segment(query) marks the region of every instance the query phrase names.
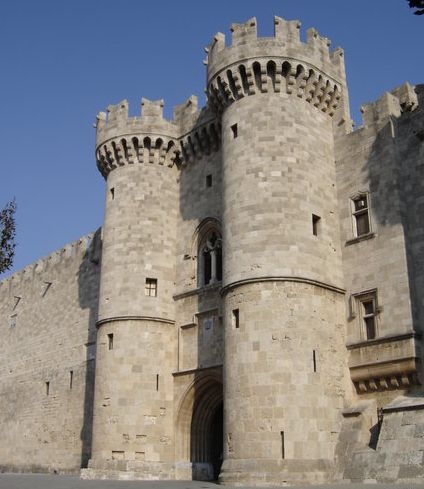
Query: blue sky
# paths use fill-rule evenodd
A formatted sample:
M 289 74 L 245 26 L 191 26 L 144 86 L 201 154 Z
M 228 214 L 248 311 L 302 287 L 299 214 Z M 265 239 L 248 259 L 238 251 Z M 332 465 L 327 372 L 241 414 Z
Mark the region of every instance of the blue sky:
M 129 100 L 131 115 L 138 115 L 141 97 L 165 99 L 165 116 L 170 117 L 174 106 L 195 93 L 204 104 L 205 68 L 202 63 L 205 55 L 203 50 L 218 30 L 230 37 L 229 24 L 257 16 L 259 35 L 272 35 L 274 14 L 287 19 L 299 19 L 302 23 L 302 36 L 310 26 L 332 40 L 332 47 L 344 47 L 353 118 L 360 124 L 359 108 L 362 103 L 376 99 L 384 92 L 408 80 L 413 84 L 424 83 L 424 17 L 414 16 L 404 0 L 213 0 L 155 0 L 2 0 L 0 7 L 1 114 L 0 119 L 1 157 L 0 208 L 15 195 L 17 202 L 17 250 L 13 272 L 101 226 L 103 218 L 104 182 L 95 165 L 93 123 L 98 112 L 125 98 Z

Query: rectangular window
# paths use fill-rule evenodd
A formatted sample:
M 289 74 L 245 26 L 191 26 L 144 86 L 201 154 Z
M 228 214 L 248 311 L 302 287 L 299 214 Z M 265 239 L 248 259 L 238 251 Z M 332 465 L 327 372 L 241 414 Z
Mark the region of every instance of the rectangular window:
M 69 388 L 72 389 L 73 387 L 73 372 L 71 369 L 70 373 L 69 382 Z
M 232 324 L 234 328 L 239 328 L 240 324 L 239 311 L 239 309 L 234 309 L 232 312 Z
M 212 175 L 210 174 L 206 176 L 206 187 L 210 188 L 211 186 L 212 188 Z
M 113 333 L 111 333 L 107 335 L 108 339 L 108 349 L 111 350 L 113 349 L 113 335 L 114 337 Z
M 317 372 L 317 365 L 316 350 L 313 350 L 313 371 L 316 372 Z
M 362 302 L 363 316 L 363 323 L 364 321 L 366 339 L 370 340 L 376 338 L 376 331 L 375 308 L 375 300 L 371 299 Z
M 232 132 L 233 136 L 234 139 L 238 137 L 238 126 L 237 124 L 233 124 L 231 127 Z
M 360 321 L 361 333 L 361 337 L 367 340 L 371 340 L 377 338 L 377 295 L 376 290 L 356 295 L 355 296 L 357 304 L 358 316 Z
M 110 194 L 111 200 L 114 200 L 115 194 L 115 189 L 113 188 L 110 189 Z
M 146 278 L 145 287 L 145 295 L 151 297 L 156 297 L 157 295 L 157 279 L 153 278 Z
M 352 209 L 354 224 L 355 234 L 357 237 L 365 235 L 370 233 L 369 204 L 369 199 L 367 194 L 361 194 L 356 197 L 352 199 Z
M 285 438 L 284 431 L 282 431 L 280 432 L 281 438 L 281 458 L 284 459 L 285 459 Z
M 320 229 L 320 224 L 321 218 L 318 216 L 314 214 L 312 214 L 312 228 L 313 234 L 314 236 L 318 236 Z
M 49 396 L 50 388 L 50 382 L 46 382 L 45 384 L 46 392 L 46 396 Z

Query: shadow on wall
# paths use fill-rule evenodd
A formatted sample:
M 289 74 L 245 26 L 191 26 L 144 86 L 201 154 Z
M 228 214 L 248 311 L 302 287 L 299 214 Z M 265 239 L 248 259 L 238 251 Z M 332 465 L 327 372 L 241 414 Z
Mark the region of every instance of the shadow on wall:
M 371 150 L 370 155 L 363 168 L 369 178 L 372 214 L 378 233 L 378 228 L 390 226 L 401 225 L 404 233 L 413 322 L 412 326 L 415 331 L 421 332 L 424 319 L 424 298 L 421 292 L 424 288 L 424 132 L 423 128 L 424 114 L 424 85 L 418 85 L 414 88 L 418 98 L 418 107 L 411 111 L 402 113 L 399 117 L 391 115 L 385 125 L 379 129 Z
M 98 313 L 100 278 L 101 244 L 101 227 L 94 234 L 92 239 L 85 253 L 78 272 L 78 284 L 79 304 L 82 309 L 89 309 L 89 318 L 87 331 L 86 354 L 85 388 L 84 397 L 83 422 L 80 437 L 82 443 L 81 460 L 81 468 L 86 468 L 91 455 L 92 440 L 93 409 L 95 374 L 96 329 Z

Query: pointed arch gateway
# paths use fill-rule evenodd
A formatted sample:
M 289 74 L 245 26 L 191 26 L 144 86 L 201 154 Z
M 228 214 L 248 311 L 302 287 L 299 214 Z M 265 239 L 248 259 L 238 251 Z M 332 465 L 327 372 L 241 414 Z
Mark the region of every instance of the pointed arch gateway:
M 194 379 L 183 395 L 178 412 L 176 431 L 176 453 L 177 467 L 180 467 L 182 478 L 189 476 L 194 480 L 217 480 L 221 468 L 223 451 L 223 396 L 222 373 L 221 368 L 214 368 L 196 374 Z

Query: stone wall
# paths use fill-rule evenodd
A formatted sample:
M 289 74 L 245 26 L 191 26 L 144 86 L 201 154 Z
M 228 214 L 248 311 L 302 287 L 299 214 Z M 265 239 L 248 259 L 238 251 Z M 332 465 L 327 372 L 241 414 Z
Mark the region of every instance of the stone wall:
M 321 482 L 328 480 L 333 470 L 334 451 L 341 427 L 342 411 L 349 390 L 344 343 L 344 300 L 341 294 L 308 284 L 283 282 L 268 282 L 242 286 L 228 292 L 226 299 L 225 322 L 225 343 L 224 397 L 226 405 L 226 431 L 224 445 L 225 456 L 221 478 L 225 483 L 276 484 L 282 480 L 294 483 Z M 238 328 L 232 321 L 232 312 L 236 307 L 239 311 L 240 322 Z
M 0 359 L 0 429 L 3 437 L 0 449 L 0 469 L 10 471 L 45 471 L 76 472 L 87 463 L 91 451 L 92 407 L 94 383 L 95 344 L 98 298 L 100 246 L 99 233 L 95 237 L 89 236 L 71 244 L 15 274 L 0 283 L 1 300 L 0 305 L 2 352 Z
M 383 95 L 379 100 L 363 107 L 364 125 L 354 132 L 336 139 L 338 205 L 340 217 L 344 275 L 347 291 L 347 309 L 348 345 L 352 378 L 358 391 L 364 393 L 375 392 L 381 406 L 398 395 L 399 391 L 382 395 L 380 391 L 410 388 L 418 383 L 417 376 L 421 375 L 420 366 L 423 305 L 418 290 L 423 279 L 421 269 L 423 244 L 420 205 L 422 190 L 420 177 L 423 145 L 417 135 L 422 117 L 422 110 L 416 93 L 413 88 L 407 84 Z M 358 297 L 370 291 L 376 297 L 376 338 L 367 338 Z M 358 237 L 355 232 L 355 220 L 353 214 L 353 199 L 360 194 L 366 195 L 368 200 L 370 232 Z

